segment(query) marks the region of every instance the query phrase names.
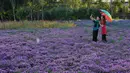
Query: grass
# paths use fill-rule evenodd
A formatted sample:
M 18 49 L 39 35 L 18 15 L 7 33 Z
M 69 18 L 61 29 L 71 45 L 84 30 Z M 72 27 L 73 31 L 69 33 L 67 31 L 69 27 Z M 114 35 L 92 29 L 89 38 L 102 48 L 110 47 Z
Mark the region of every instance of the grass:
M 118 39 L 119 41 L 123 40 L 123 37 L 121 35 Z
M 115 43 L 117 41 L 113 40 L 110 40 L 111 43 Z
M 76 25 L 71 22 L 64 22 L 64 23 L 53 21 L 23 21 L 17 22 L 13 21 L 9 21 L 7 22 L 3 22 L 1 23 L 0 21 L 0 28 L 1 30 L 6 29 L 29 29 L 42 28 L 66 28 L 75 27 Z
M 88 33 L 88 27 L 84 27 L 86 33 L 87 31 Z

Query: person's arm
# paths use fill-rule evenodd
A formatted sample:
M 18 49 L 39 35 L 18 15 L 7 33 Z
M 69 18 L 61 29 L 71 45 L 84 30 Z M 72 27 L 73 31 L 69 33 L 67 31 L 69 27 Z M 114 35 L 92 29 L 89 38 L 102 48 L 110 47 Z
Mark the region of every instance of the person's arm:
M 100 23 L 102 22 L 99 22 L 100 26 L 102 27 L 104 26 Z
M 90 17 L 91 20 L 95 20 L 92 15 L 92 13 Z

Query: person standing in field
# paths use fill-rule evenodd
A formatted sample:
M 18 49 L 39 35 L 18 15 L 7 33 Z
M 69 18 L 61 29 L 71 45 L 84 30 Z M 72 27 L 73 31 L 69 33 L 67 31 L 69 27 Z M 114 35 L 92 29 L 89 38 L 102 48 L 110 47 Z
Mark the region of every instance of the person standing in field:
M 102 34 L 102 40 L 103 42 L 107 42 L 106 36 L 107 32 L 106 27 L 106 21 L 105 16 L 102 15 L 101 18 L 101 22 L 100 20 Z
M 94 22 L 93 31 L 93 39 L 92 40 L 96 42 L 98 41 L 97 36 L 98 38 L 98 33 L 100 25 L 99 22 L 100 24 L 100 18 L 97 16 L 96 20 L 91 14 L 90 19 Z

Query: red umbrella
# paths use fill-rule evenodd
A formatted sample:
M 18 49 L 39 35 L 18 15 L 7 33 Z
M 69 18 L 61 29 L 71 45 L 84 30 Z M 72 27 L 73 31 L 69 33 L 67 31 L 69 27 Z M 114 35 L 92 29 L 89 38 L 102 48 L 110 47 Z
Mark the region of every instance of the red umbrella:
M 105 10 L 101 9 L 100 10 L 101 15 L 104 15 L 107 21 L 112 22 L 112 18 L 109 12 Z

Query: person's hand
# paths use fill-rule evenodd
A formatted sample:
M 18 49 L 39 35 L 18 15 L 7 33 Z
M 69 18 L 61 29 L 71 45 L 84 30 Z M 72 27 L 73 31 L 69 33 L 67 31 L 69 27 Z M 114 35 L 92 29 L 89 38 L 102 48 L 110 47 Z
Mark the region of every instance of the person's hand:
M 92 18 L 92 15 L 89 17 Z
M 103 27 L 103 25 L 100 26 Z
M 91 13 L 90 19 L 93 20 L 95 19 L 93 18 L 92 15 Z
M 100 22 L 100 26 L 103 27 L 103 26 Z
M 90 17 L 94 16 L 92 15 L 92 13 Z

